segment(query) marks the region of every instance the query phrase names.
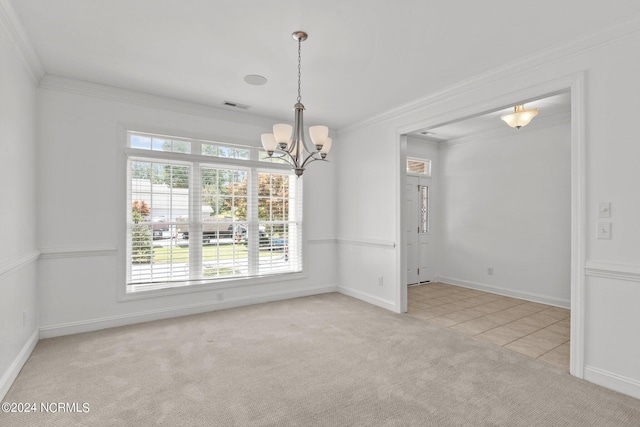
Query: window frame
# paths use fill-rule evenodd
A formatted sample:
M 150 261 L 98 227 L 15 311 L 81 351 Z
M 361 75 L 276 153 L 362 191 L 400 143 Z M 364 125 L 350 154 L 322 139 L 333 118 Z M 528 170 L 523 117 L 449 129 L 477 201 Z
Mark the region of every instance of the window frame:
M 239 143 L 236 141 L 222 142 L 218 139 L 194 137 L 182 132 L 163 132 L 119 125 L 121 161 L 118 166 L 118 175 L 124 187 L 124 194 L 120 197 L 123 215 L 118 215 L 118 222 L 122 224 L 118 229 L 123 230 L 118 237 L 120 253 L 117 269 L 118 284 L 117 291 L 117 301 L 125 301 L 198 292 L 219 290 L 287 281 L 307 279 L 305 255 L 307 251 L 307 242 L 302 236 L 299 240 L 299 246 L 301 267 L 300 271 L 278 272 L 249 276 L 225 278 L 188 280 L 167 286 L 158 285 L 157 289 L 150 289 L 133 292 L 127 290 L 129 262 L 128 253 L 128 216 L 131 210 L 129 189 L 130 185 L 128 161 L 132 160 L 186 163 L 193 165 L 197 163 L 199 167 L 235 168 L 249 170 L 256 180 L 258 173 L 266 172 L 291 174 L 290 165 L 258 160 L 263 147 Z M 157 150 L 130 148 L 130 137 L 131 133 L 170 138 L 176 140 L 186 140 L 196 143 L 198 149 L 194 150 L 193 145 L 189 154 Z M 250 155 L 249 159 L 227 158 L 200 154 L 201 144 L 214 144 L 249 150 Z M 306 229 L 303 213 L 303 205 L 301 211 L 299 231 L 303 237 Z M 224 302 L 223 293 L 218 291 L 217 302 Z M 301 198 L 300 203 L 304 204 L 303 189 L 299 193 Z M 299 177 L 296 181 L 303 187 L 303 178 Z M 210 305 L 210 301 L 203 305 Z M 174 136 L 179 133 L 183 136 Z
M 405 170 L 406 174 L 414 176 L 419 176 L 431 178 L 432 176 L 432 163 L 431 159 L 412 157 L 407 157 L 405 163 Z M 423 163 L 426 169 L 424 173 L 411 171 L 408 168 L 409 162 Z

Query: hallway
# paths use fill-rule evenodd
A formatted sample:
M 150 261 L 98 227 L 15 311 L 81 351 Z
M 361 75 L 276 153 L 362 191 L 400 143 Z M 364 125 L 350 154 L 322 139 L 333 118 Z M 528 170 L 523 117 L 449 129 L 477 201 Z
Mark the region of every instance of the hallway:
M 569 371 L 570 327 L 570 310 L 442 283 L 429 283 L 408 288 L 408 315 L 444 326 L 451 329 L 489 342 Z

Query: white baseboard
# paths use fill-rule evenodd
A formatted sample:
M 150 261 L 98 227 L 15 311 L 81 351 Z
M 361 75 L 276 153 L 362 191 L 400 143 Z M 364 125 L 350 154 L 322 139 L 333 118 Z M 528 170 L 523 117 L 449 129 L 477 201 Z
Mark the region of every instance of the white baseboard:
M 437 281 L 463 287 L 479 290 L 501 295 L 517 298 L 534 302 L 560 307 L 565 308 L 571 308 L 571 301 L 559 298 L 528 292 L 515 290 L 507 288 L 459 279 L 447 277 L 438 277 Z
M 633 397 L 639 399 L 640 399 L 640 381 L 629 378 L 604 370 L 590 366 L 586 366 L 584 369 L 584 379 L 591 382 L 616 391 Z
M 91 319 L 75 322 L 44 326 L 40 326 L 40 338 L 48 338 L 128 325 L 150 321 L 183 316 L 261 303 L 295 298 L 337 291 L 337 287 L 333 285 L 326 286 L 305 288 L 288 291 L 275 292 L 259 295 L 254 295 L 247 297 L 231 298 L 220 301 L 210 301 L 189 305 L 109 317 Z
M 31 354 L 37 343 L 39 338 L 39 331 L 35 330 L 31 336 L 27 341 L 19 353 L 0 379 L 0 401 L 2 401 L 24 365 Z
M 338 285 L 337 290 L 339 293 L 359 299 L 371 304 L 387 309 L 394 312 L 399 312 L 398 306 L 394 302 L 383 299 L 355 289 L 342 286 Z

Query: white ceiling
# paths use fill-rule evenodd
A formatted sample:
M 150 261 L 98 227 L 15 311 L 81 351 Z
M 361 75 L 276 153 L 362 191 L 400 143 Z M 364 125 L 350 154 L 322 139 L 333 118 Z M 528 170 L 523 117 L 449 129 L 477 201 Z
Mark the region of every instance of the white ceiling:
M 538 109 L 539 113 L 530 124 L 520 130 L 515 130 L 509 127 L 505 122 L 500 119 L 503 115 L 513 113 L 513 107 L 501 109 L 473 117 L 466 118 L 453 122 L 418 130 L 410 134 L 416 137 L 438 142 L 459 140 L 480 134 L 486 134 L 496 132 L 522 131 L 532 129 L 545 122 L 564 123 L 570 123 L 571 117 L 571 93 L 567 91 L 561 93 L 529 101 L 524 104 L 527 109 Z
M 309 38 L 302 46 L 302 101 L 307 108 L 306 123 L 310 125 L 321 123 L 340 128 L 391 109 L 503 64 L 640 15 L 640 2 L 636 0 L 586 1 L 582 0 L 537 0 L 533 2 L 516 2 L 512 0 L 459 1 L 443 0 L 180 0 L 11 0 L 47 73 L 156 94 L 218 107 L 226 100 L 249 105 L 251 113 L 280 118 L 291 118 L 296 96 L 297 47 L 290 34 L 296 30 L 309 32 Z M 246 74 L 261 74 L 269 80 L 265 86 L 250 86 L 242 80 Z

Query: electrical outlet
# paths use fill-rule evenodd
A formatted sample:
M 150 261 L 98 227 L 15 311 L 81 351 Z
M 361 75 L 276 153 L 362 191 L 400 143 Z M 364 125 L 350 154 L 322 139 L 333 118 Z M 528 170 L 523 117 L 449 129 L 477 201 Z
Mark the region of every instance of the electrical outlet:
M 489 275 L 493 275 L 494 273 L 494 268 L 492 266 L 488 266 L 490 267 L 487 267 L 487 274 Z
M 223 299 L 223 294 L 224 293 L 220 292 L 216 294 L 217 298 L 217 301 L 222 301 Z
M 379 276 L 378 279 L 378 284 L 379 286 L 383 286 L 383 276 Z

